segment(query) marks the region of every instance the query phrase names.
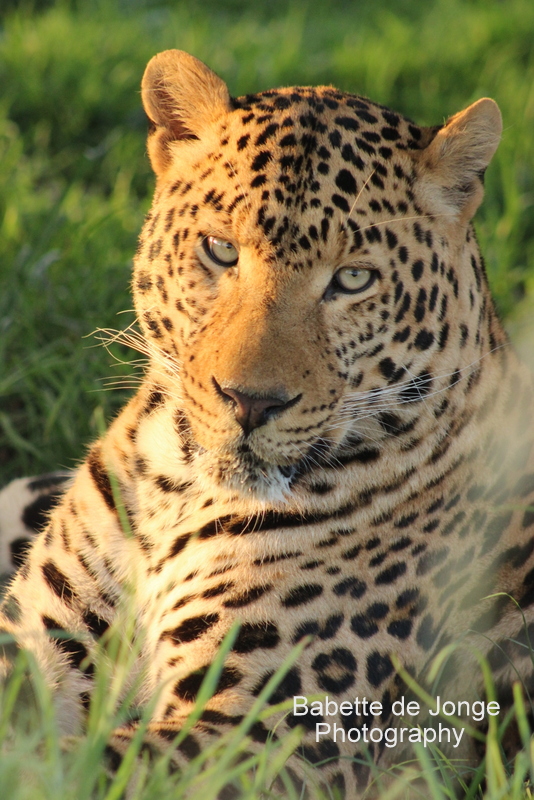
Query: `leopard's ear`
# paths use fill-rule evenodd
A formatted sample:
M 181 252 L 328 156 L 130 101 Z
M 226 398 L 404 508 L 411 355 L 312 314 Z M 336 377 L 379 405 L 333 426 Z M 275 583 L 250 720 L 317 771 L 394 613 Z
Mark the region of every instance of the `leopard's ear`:
M 440 129 L 426 148 L 412 155 L 419 166 L 419 191 L 426 207 L 432 208 L 436 214 L 451 216 L 453 220 L 468 221 L 474 214 L 483 198 L 483 179 L 484 173 L 499 144 L 502 131 L 502 118 L 498 105 L 491 99 L 484 97 L 452 117 Z
M 166 171 L 171 162 L 171 143 L 183 140 L 200 138 L 203 129 L 208 126 L 220 115 L 230 110 L 230 97 L 225 83 L 201 61 L 186 52 L 175 50 L 167 50 L 153 57 L 146 67 L 142 82 L 142 97 L 145 110 L 153 126 L 148 139 L 148 151 L 154 171 L 159 175 Z

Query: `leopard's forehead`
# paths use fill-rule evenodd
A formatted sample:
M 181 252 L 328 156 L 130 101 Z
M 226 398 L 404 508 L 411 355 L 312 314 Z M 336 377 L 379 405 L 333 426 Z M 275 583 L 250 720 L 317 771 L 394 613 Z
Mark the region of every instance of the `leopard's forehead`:
M 213 122 L 210 134 L 186 148 L 177 148 L 175 166 L 167 177 L 168 192 L 163 201 L 171 199 L 178 204 L 178 213 L 208 233 L 217 231 L 244 244 L 248 240 L 280 261 L 290 256 L 293 268 L 313 266 L 314 260 L 344 249 L 360 249 L 365 242 L 358 226 L 368 226 L 379 218 L 389 220 L 406 213 L 412 200 L 413 163 L 408 154 L 426 146 L 433 134 L 400 114 L 360 96 L 340 92 L 330 87 L 292 87 L 267 91 L 232 99 L 230 111 Z
M 423 129 L 404 116 L 363 96 L 345 93 L 331 87 L 293 87 L 270 90 L 233 99 L 233 108 L 240 112 L 240 122 L 245 127 L 263 129 L 256 140 L 252 129 L 249 133 L 251 137 L 241 142 L 241 149 L 247 145 L 262 146 L 268 142 L 272 146 L 286 146 L 287 129 L 298 128 L 308 132 L 300 141 L 306 150 L 313 151 L 317 140 L 322 136 L 328 139 L 332 148 L 339 149 L 342 144 L 352 142 L 367 155 L 389 159 L 394 150 L 416 150 L 423 146 Z

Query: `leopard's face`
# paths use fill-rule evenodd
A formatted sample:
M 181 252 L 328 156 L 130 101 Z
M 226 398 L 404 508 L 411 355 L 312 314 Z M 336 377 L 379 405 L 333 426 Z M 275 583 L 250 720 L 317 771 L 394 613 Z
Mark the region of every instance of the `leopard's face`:
M 393 431 L 408 433 L 427 416 L 426 426 L 439 425 L 435 404 L 417 408 L 412 401 L 444 391 L 476 357 L 480 344 L 469 324 L 487 301 L 487 292 L 469 224 L 473 203 L 481 194 L 479 175 L 464 174 L 461 185 L 435 166 L 437 129 L 421 129 L 401 116 L 364 99 L 325 88 L 283 89 L 230 101 L 211 72 L 204 108 L 171 120 L 169 79 L 149 67 L 145 81 L 145 105 L 156 126 L 150 151 L 158 177 L 155 200 L 144 229 L 136 262 L 134 289 L 139 318 L 151 348 L 153 374 L 168 400 L 182 409 L 175 419 L 186 449 L 208 483 L 273 500 L 287 496 L 305 473 L 318 464 L 333 464 L 345 451 L 383 447 Z

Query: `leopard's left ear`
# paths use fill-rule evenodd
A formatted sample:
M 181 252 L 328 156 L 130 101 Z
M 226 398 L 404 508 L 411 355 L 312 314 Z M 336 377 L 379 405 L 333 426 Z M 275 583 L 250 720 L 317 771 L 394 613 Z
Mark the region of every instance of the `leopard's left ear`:
M 498 106 L 492 99 L 482 98 L 448 120 L 425 149 L 416 152 L 412 155 L 419 167 L 418 191 L 421 195 L 426 207 L 433 208 L 436 214 L 452 216 L 456 220 L 467 222 L 474 214 L 483 198 L 483 179 L 484 173 L 499 144 L 502 131 L 502 118 Z
M 153 168 L 157 175 L 163 174 L 171 163 L 171 148 L 175 142 L 200 138 L 202 131 L 221 115 L 230 110 L 230 98 L 226 84 L 202 62 L 186 52 L 177 50 L 167 50 L 153 57 L 147 66 L 142 81 L 142 97 L 145 110 L 153 125 L 148 140 L 148 150 Z

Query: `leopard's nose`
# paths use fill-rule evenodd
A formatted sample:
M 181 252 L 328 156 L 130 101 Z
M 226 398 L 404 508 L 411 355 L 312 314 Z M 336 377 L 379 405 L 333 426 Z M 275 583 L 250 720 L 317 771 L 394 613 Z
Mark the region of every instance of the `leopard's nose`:
M 266 424 L 271 418 L 280 414 L 292 407 L 300 400 L 302 395 L 300 394 L 287 401 L 286 393 L 278 392 L 266 395 L 251 391 L 242 391 L 229 386 L 222 386 L 213 378 L 215 388 L 224 400 L 232 402 L 236 420 L 247 437 L 253 430 Z

